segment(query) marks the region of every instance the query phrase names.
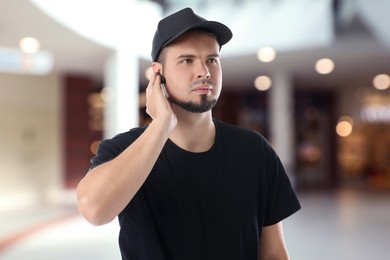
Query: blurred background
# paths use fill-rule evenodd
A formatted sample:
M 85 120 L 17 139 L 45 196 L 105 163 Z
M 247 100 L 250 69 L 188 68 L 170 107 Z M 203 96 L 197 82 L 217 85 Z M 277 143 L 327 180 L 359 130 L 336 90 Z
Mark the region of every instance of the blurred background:
M 223 22 L 233 30 L 233 40 L 222 48 L 223 89 L 219 102 L 214 110 L 214 118 L 257 130 L 269 140 L 280 156 L 304 208 L 284 222 L 286 240 L 292 259 L 388 259 L 390 254 L 387 241 L 390 236 L 390 75 L 390 2 L 385 0 L 212 0 L 100 1 L 0 0 L 0 221 L 0 259 L 120 259 L 117 239 L 119 227 L 116 221 L 101 227 L 93 227 L 79 216 L 76 207 L 75 188 L 90 166 L 89 162 L 101 140 L 139 125 L 147 124 L 150 120 L 145 113 L 145 89 L 148 82 L 151 44 L 156 25 L 161 18 L 188 5 L 206 19 Z

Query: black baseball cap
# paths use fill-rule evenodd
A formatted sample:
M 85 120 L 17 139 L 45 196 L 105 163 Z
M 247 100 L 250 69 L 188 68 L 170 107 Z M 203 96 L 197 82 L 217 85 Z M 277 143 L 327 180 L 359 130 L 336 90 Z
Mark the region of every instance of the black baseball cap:
M 157 29 L 154 36 L 153 41 L 151 56 L 153 61 L 156 61 L 162 48 L 166 46 L 177 38 L 190 30 L 197 28 L 205 30 L 215 34 L 220 47 L 228 42 L 232 37 L 232 32 L 228 27 L 221 23 L 213 21 L 209 21 L 195 14 L 191 8 L 185 8 L 166 17 L 159 22 Z

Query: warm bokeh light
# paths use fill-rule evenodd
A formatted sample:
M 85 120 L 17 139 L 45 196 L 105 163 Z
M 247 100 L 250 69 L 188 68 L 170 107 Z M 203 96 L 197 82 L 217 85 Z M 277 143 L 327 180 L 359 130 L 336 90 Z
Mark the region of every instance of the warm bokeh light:
M 40 42 L 36 39 L 32 37 L 25 37 L 20 40 L 19 45 L 20 48 L 23 52 L 30 53 L 30 54 L 38 52 L 40 48 Z
M 270 88 L 272 84 L 272 80 L 267 76 L 263 76 L 258 76 L 255 80 L 254 84 L 256 88 L 257 89 L 261 91 L 265 91 L 269 89 Z
M 146 69 L 144 74 L 146 79 L 149 81 L 151 79 L 153 72 L 153 70 L 151 66 Z
M 308 163 L 313 163 L 317 162 L 321 159 L 322 155 L 321 149 L 316 145 L 311 143 L 305 143 L 300 146 L 298 152 L 300 159 Z
M 91 93 L 90 95 L 89 93 L 87 100 L 89 105 L 94 108 L 100 108 L 104 107 L 104 103 L 103 102 L 101 93 Z
M 347 116 L 344 116 L 340 118 L 338 123 L 336 127 L 336 131 L 338 135 L 342 137 L 346 137 L 350 135 L 352 133 L 353 127 L 353 120 L 351 117 Z
M 380 74 L 376 76 L 375 76 L 373 80 L 373 84 L 376 89 L 380 90 L 384 90 L 390 87 L 390 76 L 386 74 Z
M 318 60 L 315 65 L 315 67 L 316 71 L 320 74 L 327 74 L 331 73 L 334 69 L 335 65 L 333 61 L 334 60 L 332 60 L 328 58 L 325 58 Z
M 101 91 L 100 93 L 101 97 L 102 100 L 106 102 L 109 102 L 113 100 L 113 94 L 111 88 L 107 87 L 104 87 Z
M 90 149 L 91 153 L 95 155 L 97 152 L 97 150 L 101 142 L 100 140 L 96 140 L 92 142 L 90 146 Z
M 276 52 L 274 48 L 270 47 L 264 47 L 260 49 L 259 49 L 257 53 L 257 58 L 262 62 L 270 62 L 274 60 L 276 56 Z

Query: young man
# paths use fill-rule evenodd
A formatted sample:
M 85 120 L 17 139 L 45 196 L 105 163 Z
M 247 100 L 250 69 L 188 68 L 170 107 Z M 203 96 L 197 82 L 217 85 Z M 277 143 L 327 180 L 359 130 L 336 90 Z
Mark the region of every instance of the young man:
M 102 142 L 92 162 L 91 169 L 77 188 L 79 212 L 92 224 L 101 225 L 110 222 L 118 215 L 121 228 L 119 242 L 123 259 L 165 260 L 268 259 L 289 259 L 284 241 L 281 221 L 300 209 L 299 203 L 278 157 L 264 138 L 256 132 L 229 125 L 214 119 L 211 110 L 217 101 L 222 87 L 222 74 L 219 53 L 221 46 L 233 38 L 230 29 L 221 23 L 208 21 L 198 16 L 190 9 L 186 8 L 160 20 L 153 42 L 152 53 L 154 75 L 147 86 L 147 112 L 153 120 L 147 127 L 135 128 Z

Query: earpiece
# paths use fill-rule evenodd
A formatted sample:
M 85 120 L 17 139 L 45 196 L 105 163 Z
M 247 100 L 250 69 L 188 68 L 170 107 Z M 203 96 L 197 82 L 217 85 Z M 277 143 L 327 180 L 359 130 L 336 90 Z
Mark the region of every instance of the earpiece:
M 165 77 L 161 75 L 160 70 L 159 72 L 158 70 L 157 75 L 160 76 L 160 80 L 161 82 L 160 86 L 162 89 L 164 93 L 164 94 L 168 99 L 169 95 L 166 89 L 166 81 Z
M 162 84 L 166 84 L 166 80 L 164 76 L 162 76 L 160 72 L 156 72 L 158 73 L 156 74 L 160 76 L 161 82 Z

